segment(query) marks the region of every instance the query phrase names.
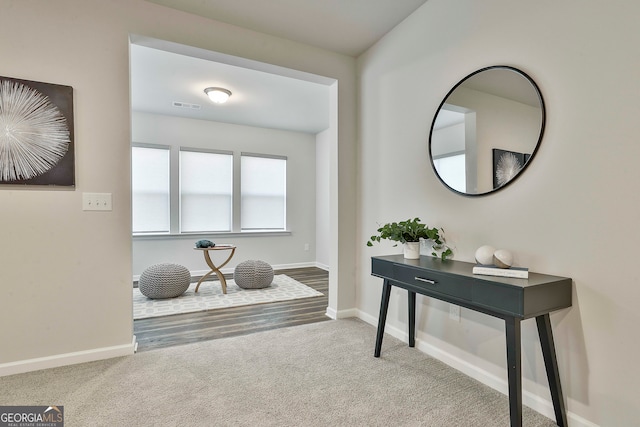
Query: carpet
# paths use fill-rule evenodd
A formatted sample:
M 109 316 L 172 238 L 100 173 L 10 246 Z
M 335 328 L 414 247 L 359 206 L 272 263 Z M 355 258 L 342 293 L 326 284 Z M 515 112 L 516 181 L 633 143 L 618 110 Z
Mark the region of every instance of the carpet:
M 65 426 L 110 426 L 323 427 L 476 427 L 509 427 L 509 414 L 507 397 L 391 336 L 385 336 L 380 359 L 373 357 L 376 328 L 357 319 L 340 319 L 144 352 L 129 356 L 9 376 L 0 378 L 0 405 L 64 405 Z M 553 427 L 556 423 L 525 406 L 523 410 L 523 425 L 530 427 Z
M 166 299 L 150 299 L 140 293 L 139 288 L 133 288 L 133 316 L 134 320 L 184 313 L 188 313 L 240 306 L 298 299 L 324 295 L 319 292 L 285 275 L 275 275 L 272 283 L 269 287 L 261 289 L 243 289 L 236 285 L 233 280 L 227 280 L 227 294 L 223 294 L 219 281 L 205 281 L 201 285 L 196 295 L 195 291 L 196 283 L 192 283 L 186 292 L 181 297 Z

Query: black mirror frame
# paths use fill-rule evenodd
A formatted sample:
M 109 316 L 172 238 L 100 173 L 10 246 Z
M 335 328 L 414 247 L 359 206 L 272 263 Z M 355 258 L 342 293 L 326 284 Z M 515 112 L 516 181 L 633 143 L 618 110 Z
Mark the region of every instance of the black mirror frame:
M 468 197 L 479 197 L 493 194 L 509 186 L 521 176 L 527 168 L 535 156 L 541 144 L 545 129 L 546 119 L 546 110 L 544 100 L 541 92 L 538 86 L 532 78 L 525 72 L 515 67 L 504 65 L 494 65 L 480 69 L 471 73 L 462 79 L 446 94 L 435 113 L 431 126 L 429 136 L 429 158 L 434 173 L 438 179 L 446 188 L 455 193 Z M 464 193 L 450 187 L 440 176 L 435 168 L 432 151 L 432 137 L 436 120 L 439 113 L 449 97 L 458 87 L 472 77 L 478 74 L 493 69 L 507 69 L 515 72 L 521 75 L 530 83 L 535 90 L 539 99 L 541 111 L 541 125 L 538 139 L 529 159 L 520 170 L 513 178 L 503 185 L 486 192 L 473 194 L 474 193 Z

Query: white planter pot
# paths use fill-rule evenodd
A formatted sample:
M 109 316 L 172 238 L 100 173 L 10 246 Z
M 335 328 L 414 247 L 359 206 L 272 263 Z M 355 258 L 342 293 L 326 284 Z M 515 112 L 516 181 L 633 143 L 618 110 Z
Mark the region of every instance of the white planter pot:
M 407 242 L 403 245 L 404 249 L 404 258 L 409 259 L 419 259 L 420 257 L 420 242 Z

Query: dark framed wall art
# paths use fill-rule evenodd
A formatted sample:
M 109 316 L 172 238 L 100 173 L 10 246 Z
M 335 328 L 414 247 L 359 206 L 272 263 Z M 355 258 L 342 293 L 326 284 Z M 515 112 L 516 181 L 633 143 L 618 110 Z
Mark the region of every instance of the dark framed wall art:
M 531 154 L 523 153 L 493 148 L 493 189 L 497 188 L 505 184 L 515 177 L 530 158 Z
M 75 172 L 73 106 L 73 87 L 25 80 L 0 76 L 0 184 L 67 186 L 75 186 Z

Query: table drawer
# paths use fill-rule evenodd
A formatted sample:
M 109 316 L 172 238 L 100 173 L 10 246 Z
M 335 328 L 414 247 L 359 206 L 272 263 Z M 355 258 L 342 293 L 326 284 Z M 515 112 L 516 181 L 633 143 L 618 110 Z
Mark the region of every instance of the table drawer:
M 434 292 L 445 295 L 470 301 L 472 298 L 472 288 L 473 280 L 458 276 L 454 277 L 436 272 L 434 272 L 419 268 L 415 268 L 404 265 L 394 264 L 393 280 L 405 283 L 422 289 L 427 293 Z

